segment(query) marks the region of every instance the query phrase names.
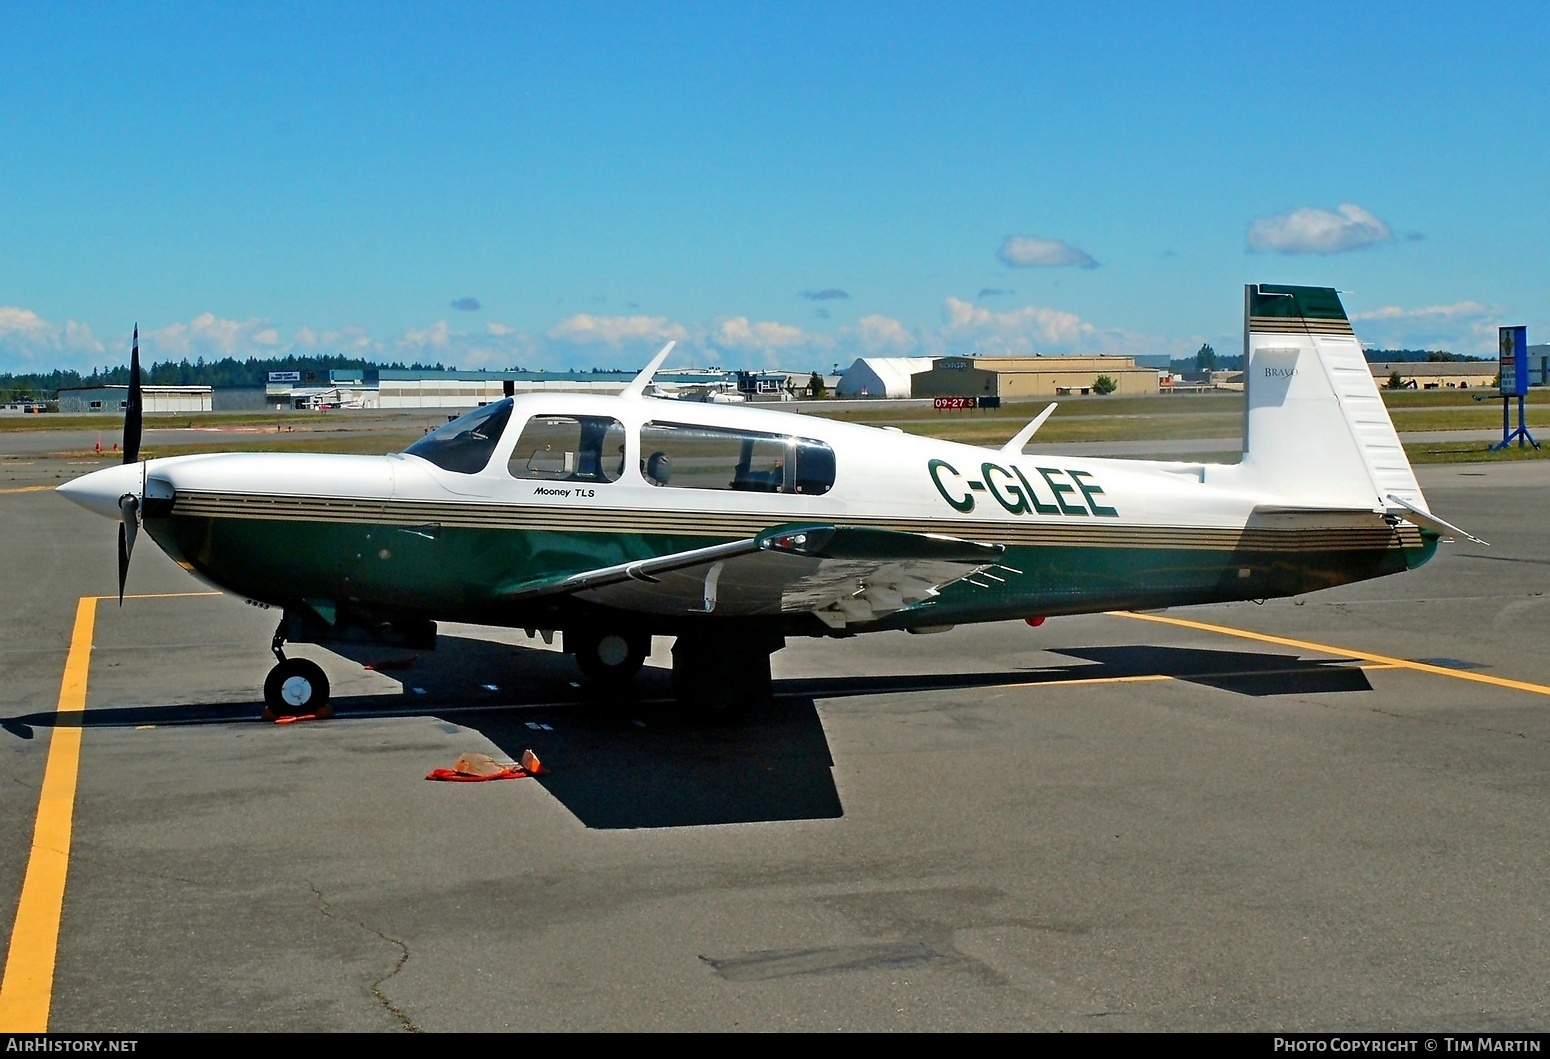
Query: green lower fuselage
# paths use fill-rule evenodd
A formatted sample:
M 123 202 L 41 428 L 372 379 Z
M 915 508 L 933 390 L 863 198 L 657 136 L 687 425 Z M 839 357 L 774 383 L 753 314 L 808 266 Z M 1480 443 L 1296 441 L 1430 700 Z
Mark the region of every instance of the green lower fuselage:
M 411 618 L 533 628 L 562 628 L 596 609 L 562 596 L 521 603 L 513 601 L 518 585 L 725 542 L 728 535 L 541 528 L 488 528 L 434 524 L 182 515 L 173 510 L 147 513 L 145 529 L 181 566 L 224 589 L 257 602 L 288 608 L 328 606 L 386 619 Z M 936 598 L 848 631 L 952 625 L 1013 618 L 1149 608 L 1288 596 L 1413 569 L 1432 557 L 1438 538 L 1408 526 L 1336 533 L 1313 531 L 1270 533 L 1115 527 L 1106 534 L 1034 544 L 1001 539 L 983 525 L 973 539 L 1007 545 L 1000 566 L 944 588 Z M 680 617 L 631 615 L 620 618 L 653 632 L 672 635 L 709 616 L 686 613 Z M 832 631 L 809 614 L 796 613 L 777 618 L 785 635 L 822 635 Z M 950 533 L 961 527 L 942 525 L 936 532 Z

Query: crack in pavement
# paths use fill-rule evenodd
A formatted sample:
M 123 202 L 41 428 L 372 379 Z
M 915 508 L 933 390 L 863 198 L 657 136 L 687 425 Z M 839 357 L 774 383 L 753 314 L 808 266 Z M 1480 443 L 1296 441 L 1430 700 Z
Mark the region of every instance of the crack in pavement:
M 360 921 L 356 921 L 355 925 L 398 947 L 400 954 L 389 972 L 371 983 L 371 993 L 383 1007 L 396 1018 L 405 1032 L 416 1033 L 423 1032 L 406 1013 L 386 996 L 381 987 L 390 979 L 398 974 L 410 958 L 410 951 L 406 943 Z M 318 910 L 326 917 L 332 919 L 336 918 L 320 889 L 308 879 L 308 884 L 316 898 Z

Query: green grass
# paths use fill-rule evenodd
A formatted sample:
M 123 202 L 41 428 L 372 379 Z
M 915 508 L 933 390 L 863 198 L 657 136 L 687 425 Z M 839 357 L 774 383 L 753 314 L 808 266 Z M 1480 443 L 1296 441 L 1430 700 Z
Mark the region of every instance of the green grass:
M 321 430 L 349 430 L 364 423 L 391 429 L 409 424 L 432 423 L 439 425 L 448 421 L 446 410 L 432 409 L 409 411 L 344 410 L 324 413 L 287 411 L 149 414 L 144 417 L 144 428 L 149 429 L 182 429 L 224 427 L 293 427 L 299 432 Z M 0 416 L 0 433 L 57 430 L 99 430 L 105 433 L 120 433 L 123 426 L 122 415 L 98 414 L 92 415 L 33 414 Z
M 1517 447 L 1516 442 L 1509 448 L 1494 452 L 1489 450 L 1489 443 L 1459 441 L 1418 443 L 1405 445 L 1405 451 L 1412 464 L 1482 463 L 1504 461 L 1534 460 L 1550 458 L 1550 448 Z

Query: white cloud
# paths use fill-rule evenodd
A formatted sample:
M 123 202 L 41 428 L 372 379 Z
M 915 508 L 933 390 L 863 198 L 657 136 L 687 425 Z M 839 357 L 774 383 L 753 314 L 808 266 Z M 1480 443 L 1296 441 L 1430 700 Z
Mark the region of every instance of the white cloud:
M 1007 265 L 1018 267 L 1062 267 L 1073 266 L 1090 269 L 1099 267 L 1099 263 L 1086 252 L 1059 239 L 1047 239 L 1032 235 L 1007 236 L 997 253 L 998 258 Z
M 1462 317 L 1478 317 L 1497 312 L 1493 308 L 1474 301 L 1466 301 L 1458 303 L 1407 310 L 1395 305 L 1351 314 L 1351 320 L 1443 320 Z
M 670 340 L 683 341 L 689 337 L 689 333 L 682 325 L 669 322 L 665 317 L 633 316 L 604 317 L 581 313 L 568 318 L 549 330 L 547 336 L 555 340 L 579 344 L 602 344 L 617 348 L 627 343 L 641 341 L 665 342 Z
M 445 319 L 424 328 L 407 327 L 383 359 L 441 363 L 465 370 L 500 369 L 520 366 L 541 367 L 542 351 L 530 335 L 501 324 L 488 324 L 480 331 L 470 332 L 452 328 Z
M 337 330 L 323 332 L 316 343 L 328 351 L 363 357 L 367 355 L 378 348 L 378 344 L 373 341 L 365 329 L 357 326 L 347 326 Z
M 424 329 L 406 328 L 403 335 L 397 342 L 398 346 L 410 349 L 424 349 L 428 348 L 438 351 L 445 350 L 449 345 L 452 332 L 444 318 Z
M 1329 254 L 1355 250 L 1390 241 L 1393 237 L 1388 225 L 1360 206 L 1348 203 L 1339 205 L 1337 212 L 1308 207 L 1256 219 L 1247 230 L 1247 243 L 1250 250 L 1288 254 Z
M 63 324 L 50 323 L 31 310 L 10 306 L 0 306 L 0 369 L 17 371 L 52 370 L 57 367 L 80 367 L 96 360 L 105 352 L 104 344 L 95 337 L 89 325 L 68 321 Z
M 861 317 L 850 334 L 869 355 L 906 356 L 920 344 L 920 339 L 915 333 L 897 320 L 877 314 Z
M 31 344 L 40 344 L 48 341 L 50 337 L 59 330 L 54 325 L 50 325 L 33 311 L 14 307 L 0 307 L 0 339 L 18 340 Z
M 1393 305 L 1351 313 L 1353 325 L 1365 346 L 1382 348 L 1441 349 L 1473 355 L 1490 355 L 1496 353 L 1497 327 L 1505 316 L 1505 308 L 1472 301 L 1407 309 Z
M 258 319 L 238 320 L 217 317 L 212 313 L 204 313 L 185 323 L 177 323 L 142 333 L 142 354 L 151 358 L 161 357 L 166 358 L 203 357 L 216 360 L 224 357 L 271 356 L 278 341 L 278 334 L 267 322 Z
M 1038 352 L 1069 352 L 1081 343 L 1093 343 L 1097 330 L 1075 314 L 1055 309 L 1030 306 L 1004 312 L 996 312 L 950 296 L 943 305 L 944 325 L 937 334 L 950 345 L 989 354 L 1026 355 Z
M 827 337 L 809 334 L 799 327 L 771 321 L 752 322 L 745 316 L 722 317 L 712 327 L 706 336 L 707 341 L 718 348 L 739 352 L 767 354 L 827 342 Z
M 573 315 L 545 330 L 531 331 L 483 320 L 463 331 L 444 318 L 379 339 L 358 325 L 325 329 L 296 324 L 283 330 L 265 320 L 222 318 L 210 313 L 142 332 L 142 349 L 148 361 L 335 354 L 388 363 L 440 363 L 465 369 L 521 367 L 536 368 L 639 367 L 643 356 L 670 339 L 681 343 L 673 363 L 801 370 L 861 356 L 927 356 L 961 352 L 996 354 L 1155 351 L 1155 343 L 1133 341 L 1133 336 L 1098 329 L 1071 312 L 1031 306 L 996 313 L 964 299 L 945 300 L 940 327 L 915 327 L 883 314 L 869 314 L 848 326 L 820 331 L 777 320 L 731 315 L 680 323 L 665 317 Z M 55 325 L 26 309 L 0 307 L 0 371 L 13 370 L 6 356 L 27 370 L 127 362 L 128 335 L 115 339 L 110 357 L 84 324 Z

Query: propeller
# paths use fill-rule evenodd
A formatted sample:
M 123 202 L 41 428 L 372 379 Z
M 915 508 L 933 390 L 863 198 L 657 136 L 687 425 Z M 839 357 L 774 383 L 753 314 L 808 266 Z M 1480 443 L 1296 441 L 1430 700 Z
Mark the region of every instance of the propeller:
M 131 356 L 130 377 L 125 415 L 123 445 L 123 463 L 127 465 L 138 461 L 142 431 L 143 403 L 138 337 L 138 326 L 136 322 Z M 121 607 L 130 558 L 139 528 L 139 510 L 145 490 L 144 465 L 142 464 L 142 477 L 140 493 L 125 493 L 119 500 L 120 522 L 118 536 L 118 585 L 119 603 Z
M 129 384 L 123 435 L 123 464 L 129 464 L 138 461 L 142 430 L 143 404 L 138 339 L 138 326 L 136 322 L 132 349 Z

